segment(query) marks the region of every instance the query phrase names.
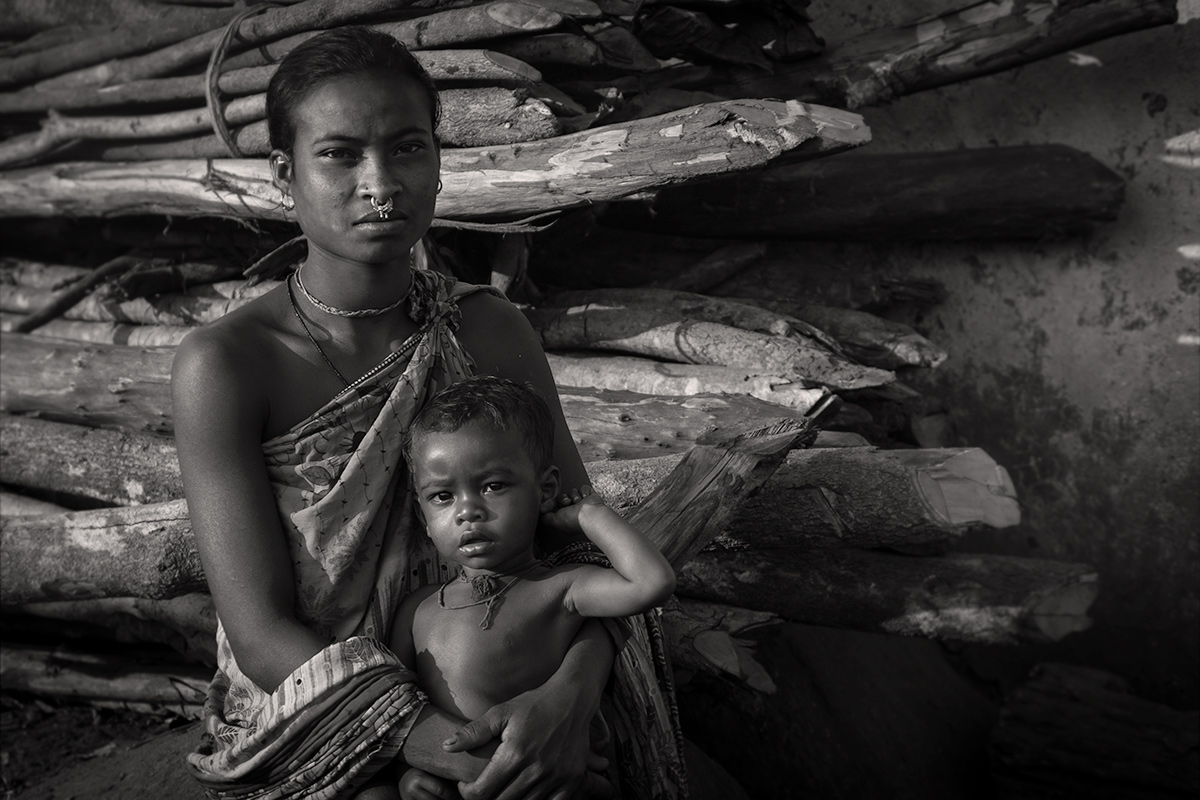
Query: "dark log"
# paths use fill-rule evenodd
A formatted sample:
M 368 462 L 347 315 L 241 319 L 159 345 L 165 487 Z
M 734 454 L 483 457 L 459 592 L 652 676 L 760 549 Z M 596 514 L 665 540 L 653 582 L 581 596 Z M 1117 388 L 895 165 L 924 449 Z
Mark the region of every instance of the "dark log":
M 889 29 L 872 31 L 825 50 L 821 56 L 777 67 L 775 72 L 684 66 L 642 76 L 630 76 L 609 83 L 627 95 L 664 88 L 705 89 L 727 97 L 786 97 L 853 109 L 888 101 L 909 94 L 1002 71 L 1071 50 L 1105 38 L 1175 22 L 1178 17 L 1175 0 L 1149 0 L 1133 3 L 1122 0 L 1084 0 L 1049 7 L 975 2 L 946 13 Z
M 0 93 L 0 113 L 24 113 L 54 110 L 91 109 L 145 105 L 204 98 L 206 81 L 204 75 L 190 75 L 171 78 L 152 78 L 107 87 L 101 92 L 92 87 L 66 87 L 59 89 L 33 88 L 16 92 Z M 518 86 L 541 81 L 541 74 L 530 66 L 500 53 L 481 50 L 432 50 L 413 53 L 440 88 L 466 82 Z M 222 97 L 234 97 L 265 92 L 278 64 L 223 71 L 218 80 L 218 87 Z
M 0 519 L 0 544 L 6 557 L 0 560 L 0 601 L 7 605 L 52 600 L 131 596 L 160 600 L 206 589 L 206 585 L 188 521 L 186 503 L 182 500 L 163 504 Z
M 193 593 L 165 600 L 124 597 L 32 603 L 5 608 L 7 624 L 15 616 L 39 620 L 43 629 L 57 627 L 54 623 L 77 623 L 106 630 L 123 642 L 159 643 L 169 645 L 194 662 L 214 668 L 217 663 L 216 640 L 217 617 L 211 596 L 206 593 Z
M 144 52 L 178 42 L 192 36 L 225 26 L 237 12 L 231 9 L 186 9 L 163 16 L 151 25 L 120 25 L 100 35 L 77 41 L 73 41 L 0 61 L 0 86 L 28 83 L 44 78 L 132 54 Z
M 798 548 L 803 549 L 884 547 L 928 550 L 943 546 L 974 526 L 1011 527 L 1021 521 L 1011 477 L 983 451 L 976 448 L 882 450 L 870 447 L 816 448 L 792 454 L 777 472 L 765 492 L 745 503 L 717 544 L 730 549 Z M 590 464 L 589 472 L 596 490 L 620 511 L 637 503 L 671 469 L 673 456 Z
M 750 174 L 688 186 L 661 188 L 650 202 L 630 201 L 610 205 L 600 217 L 603 224 L 665 233 L 722 238 L 774 238 L 910 240 L 1041 239 L 1084 234 L 1098 221 L 1112 221 L 1124 199 L 1124 180 L 1089 155 L 1063 145 L 1032 145 L 924 153 L 859 154 L 810 164 L 778 166 Z
M 991 555 L 957 554 L 935 557 L 913 557 L 858 550 L 814 551 L 784 550 L 701 553 L 677 570 L 679 596 L 774 612 L 787 619 L 817 625 L 982 643 L 1052 642 L 1091 626 L 1086 613 L 1097 593 L 1097 574 L 1089 565 Z
M 149 663 L 152 656 L 137 653 L 103 654 L 62 647 L 51 650 L 44 648 L 6 644 L 0 652 L 0 676 L 7 691 L 21 691 L 35 695 L 88 702 L 94 700 L 127 702 L 135 705 L 167 707 L 186 717 L 198 718 L 212 677 L 209 669 L 184 663 L 157 666 Z
M 561 66 L 584 67 L 598 67 L 604 65 L 604 55 L 599 45 L 591 39 L 581 35 L 569 33 L 548 33 L 537 35 L 517 38 L 491 43 L 491 48 L 509 57 L 538 67 Z
M 164 433 L 171 433 L 170 369 L 174 348 L 143 348 L 112 345 L 86 345 L 28 334 L 1 333 L 0 341 L 0 410 L 11 412 L 42 412 L 48 418 L 92 425 Z
M 771 62 L 764 54 L 762 48 L 735 28 L 731 29 L 717 24 L 705 12 L 669 6 L 662 6 L 639 19 L 637 31 L 638 36 L 657 57 L 665 59 L 679 57 L 699 62 L 713 61 L 757 68 L 764 71 L 771 70 Z
M 374 14 L 385 13 L 394 9 L 394 0 L 305 0 L 282 8 L 270 9 L 261 14 L 247 18 L 240 23 L 235 40 L 238 46 L 247 47 L 277 42 L 281 38 L 304 30 L 313 35 L 321 30 L 349 23 Z M 67 73 L 44 82 L 38 87 L 55 89 L 71 86 L 105 86 L 179 73 L 183 68 L 204 63 L 224 34 L 223 27 L 189 38 L 171 46 L 136 57 L 116 60 L 90 68 Z M 235 69 L 239 66 L 234 55 L 223 63 L 224 69 Z M 552 12 L 541 12 L 545 15 L 558 16 Z M 536 16 L 536 10 L 525 16 Z
M 672 667 L 677 671 L 681 669 L 713 675 L 724 675 L 758 692 L 771 695 L 778 691 L 775 683 L 754 657 L 754 641 L 740 637 L 747 632 L 783 622 L 780 618 L 768 612 L 751 611 L 726 605 L 684 599 L 672 598 L 663 609 L 663 623 L 671 654 Z
M 65 117 L 53 111 L 38 133 L 10 138 L 0 144 L 0 167 L 54 158 L 54 152 L 65 144 L 87 141 L 87 157 L 105 159 L 211 155 L 215 157 L 228 154 L 227 147 L 212 131 L 212 116 L 207 108 L 133 116 L 108 117 L 92 116 Z M 441 90 L 442 114 L 436 131 L 442 144 L 448 147 L 490 146 L 550 138 L 562 132 L 556 117 L 544 103 L 531 97 L 528 89 L 483 88 Z M 269 136 L 265 120 L 265 93 L 236 98 L 224 107 L 224 118 L 230 126 L 240 126 L 232 135 L 243 156 L 266 156 L 270 151 Z M 107 146 L 96 142 L 117 142 Z
M 109 430 L 27 417 L 4 415 L 0 417 L 0 483 L 31 489 L 42 489 L 117 505 L 135 505 L 168 501 L 183 497 L 180 473 L 174 443 L 169 437 L 126 431 Z
M 772 101 L 728 101 L 619 125 L 608 126 L 537 142 L 488 148 L 464 148 L 442 153 L 443 190 L 438 199 L 438 216 L 444 219 L 510 218 L 613 199 L 667 183 L 752 168 L 788 152 L 791 158 L 814 158 L 866 144 L 870 134 L 858 116 L 833 109 Z M 249 218 L 288 219 L 264 161 L 224 159 L 209 161 L 169 161 L 123 164 L 73 163 L 23 169 L 0 174 L 0 216 L 118 216 L 138 214 L 214 215 Z
M 1117 676 L 1087 667 L 1062 664 L 1040 664 L 1028 682 L 1008 694 L 992 734 L 990 749 L 1000 798 L 1060 798 L 1087 797 L 1132 800 L 1162 800 L 1200 795 L 1200 713 L 1175 709 L 1131 695 L 1127 683 Z
M 517 0 L 493 0 L 493 2 L 438 11 L 409 20 L 371 24 L 373 29 L 386 33 L 414 51 L 461 46 L 511 36 L 515 36 L 554 29 L 564 21 L 562 14 L 540 3 Z M 272 41 L 227 59 L 224 66 L 228 69 L 240 69 L 279 61 L 296 47 L 321 32 L 319 28 L 329 26 L 313 26 L 301 32 Z
M 7 414 L 0 416 L 0 482 L 16 487 L 53 492 L 112 505 L 133 505 L 171 501 L 183 496 L 174 442 L 165 436 L 128 430 L 112 430 Z M 777 418 L 786 412 L 772 404 L 726 397 L 646 397 L 617 392 L 597 392 L 563 387 L 559 390 L 564 412 L 584 462 L 651 457 L 685 452 L 702 433 L 743 423 Z M 866 441 L 857 435 L 822 431 L 812 447 L 866 447 Z M 601 476 L 607 474 L 604 467 L 590 464 L 589 469 Z M 663 465 L 655 481 L 665 476 L 672 465 Z M 619 495 L 608 489 L 609 498 L 619 502 Z M 619 491 L 636 491 L 631 487 Z

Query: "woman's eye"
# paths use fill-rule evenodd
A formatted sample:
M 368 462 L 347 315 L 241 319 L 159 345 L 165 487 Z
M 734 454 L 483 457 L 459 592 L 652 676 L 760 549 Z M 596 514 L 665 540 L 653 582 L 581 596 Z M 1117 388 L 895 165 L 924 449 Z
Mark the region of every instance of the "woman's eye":
M 413 142 L 408 142 L 399 145 L 395 148 L 397 153 L 406 154 L 416 153 L 424 147 L 421 143 Z
M 333 160 L 341 160 L 354 158 L 354 154 L 347 150 L 341 149 L 333 149 L 322 152 L 321 157 Z

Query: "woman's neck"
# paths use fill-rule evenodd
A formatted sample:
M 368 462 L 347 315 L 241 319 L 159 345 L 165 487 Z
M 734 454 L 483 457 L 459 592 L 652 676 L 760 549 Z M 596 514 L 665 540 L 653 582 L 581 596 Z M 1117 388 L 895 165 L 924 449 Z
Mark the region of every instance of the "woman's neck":
M 338 258 L 325 253 L 311 251 L 300 269 L 304 286 L 308 293 L 325 305 L 348 311 L 385 307 L 406 296 L 411 286 L 410 260 L 408 254 L 389 263 L 365 264 Z

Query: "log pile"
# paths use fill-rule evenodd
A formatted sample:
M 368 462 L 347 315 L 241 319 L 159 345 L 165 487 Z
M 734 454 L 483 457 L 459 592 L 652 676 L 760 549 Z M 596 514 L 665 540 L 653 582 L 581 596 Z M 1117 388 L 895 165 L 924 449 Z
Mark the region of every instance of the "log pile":
M 843 154 L 871 140 L 857 107 L 1029 62 L 1108 36 L 1174 21 L 1174 1 L 1087 0 L 1044 7 L 976 2 L 934 18 L 826 44 L 801 0 L 416 0 L 305 0 L 243 16 L 232 4 L 164 5 L 154 27 L 51 27 L 0 48 L 0 215 L 5 218 L 0 270 L 0 486 L 60 506 L 29 509 L 8 498 L 0 514 L 5 632 L 31 624 L 113 631 L 126 641 L 167 644 L 208 665 L 215 619 L 191 536 L 172 436 L 169 377 L 174 348 L 189 331 L 277 288 L 306 253 L 267 171 L 263 92 L 279 58 L 322 27 L 369 23 L 411 46 L 442 93 L 443 193 L 417 264 L 499 287 L 521 306 L 547 351 L 570 426 L 596 487 L 617 508 L 642 520 L 674 558 L 681 580 L 666 617 L 677 669 L 727 677 L 765 694 L 775 690 L 741 633 L 780 620 L 895 634 L 988 643 L 1048 642 L 1085 629 L 1098 585 L 1090 566 L 953 552 L 963 533 L 977 526 L 1014 527 L 1021 514 L 1008 473 L 984 452 L 957 442 L 945 406 L 911 388 L 908 377 L 946 361 L 947 346 L 885 316 L 890 304 L 937 304 L 942 287 L 923 281 L 862 282 L 849 265 L 797 265 L 795 284 L 732 298 L 722 288 L 760 263 L 774 238 L 977 239 L 1074 236 L 1113 216 L 1123 196 L 1120 179 L 1086 155 L 1058 145 L 906 155 Z M 56 654 L 15 648 L 3 660 L 32 692 Z M 121 702 L 159 702 L 141 688 Z

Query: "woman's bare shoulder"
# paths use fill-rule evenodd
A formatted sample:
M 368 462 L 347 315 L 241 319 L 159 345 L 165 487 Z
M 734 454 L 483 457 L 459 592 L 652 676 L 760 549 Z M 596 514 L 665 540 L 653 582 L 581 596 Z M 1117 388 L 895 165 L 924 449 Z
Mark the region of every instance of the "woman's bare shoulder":
M 540 339 L 520 309 L 505 298 L 489 292 L 480 291 L 463 298 L 459 304 L 462 315 L 459 338 L 475 360 L 480 371 L 489 374 L 505 375 L 507 367 L 519 366 L 518 360 L 535 355 L 544 361 Z
M 283 330 L 281 326 L 279 289 L 257 298 L 214 321 L 199 327 L 188 334 L 179 345 L 175 359 L 174 372 L 177 380 L 181 372 L 201 370 L 207 379 L 216 380 L 249 376 L 262 376 L 276 360 L 277 349 L 282 346 Z

